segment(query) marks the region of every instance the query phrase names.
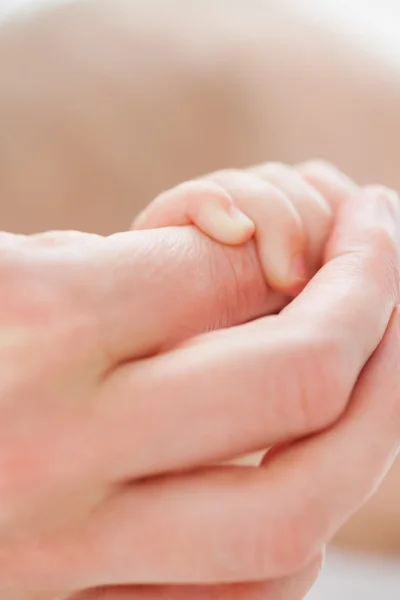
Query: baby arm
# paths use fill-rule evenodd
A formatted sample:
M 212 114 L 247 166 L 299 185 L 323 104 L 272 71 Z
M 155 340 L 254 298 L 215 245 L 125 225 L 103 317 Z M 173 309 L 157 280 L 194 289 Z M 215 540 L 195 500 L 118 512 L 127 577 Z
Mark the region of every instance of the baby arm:
M 138 217 L 134 223 L 134 229 L 145 229 L 172 226 L 195 225 L 203 232 L 218 242 L 231 245 L 240 245 L 254 238 L 257 247 L 261 265 L 268 284 L 275 290 L 290 295 L 296 295 L 322 264 L 324 249 L 332 226 L 335 204 L 333 196 L 322 191 L 329 188 L 329 181 L 323 181 L 339 175 L 333 168 L 321 165 L 315 186 L 310 175 L 310 167 L 295 169 L 273 162 L 240 171 L 221 171 L 197 180 L 184 183 L 158 196 Z

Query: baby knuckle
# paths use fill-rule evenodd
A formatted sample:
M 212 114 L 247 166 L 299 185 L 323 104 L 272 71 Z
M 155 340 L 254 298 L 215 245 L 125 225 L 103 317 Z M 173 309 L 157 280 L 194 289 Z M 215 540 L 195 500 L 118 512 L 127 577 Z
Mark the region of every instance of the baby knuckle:
M 243 177 L 244 172 L 239 169 L 232 168 L 228 168 L 217 171 L 212 172 L 207 175 L 200 180 L 205 181 L 212 182 L 223 187 L 230 184 L 238 179 Z
M 308 173 L 314 173 L 327 172 L 331 171 L 337 172 L 337 168 L 330 162 L 326 160 L 320 159 L 313 159 L 303 163 L 301 166 L 301 171 Z
M 304 186 L 304 203 L 312 208 L 314 220 L 318 221 L 319 227 L 322 228 L 324 236 L 327 235 L 327 228 L 331 225 L 333 218 L 333 212 L 329 203 L 325 198 L 312 184 L 307 184 L 305 181 Z
M 285 176 L 293 170 L 290 167 L 281 162 L 276 161 L 274 162 L 268 162 L 257 166 L 254 170 L 255 173 L 262 177 Z
M 376 199 L 384 206 L 386 207 L 392 217 L 396 218 L 400 216 L 400 199 L 398 193 L 394 190 L 390 188 L 380 185 L 370 185 L 365 187 L 365 192 L 370 195 L 371 195 Z
M 187 187 L 182 189 L 185 193 L 188 202 L 187 211 L 190 216 L 196 221 L 199 215 L 202 211 L 205 203 L 210 202 L 221 204 L 227 206 L 232 203 L 232 199 L 230 195 L 223 186 L 215 182 L 206 180 L 196 180 L 198 181 L 188 182 Z

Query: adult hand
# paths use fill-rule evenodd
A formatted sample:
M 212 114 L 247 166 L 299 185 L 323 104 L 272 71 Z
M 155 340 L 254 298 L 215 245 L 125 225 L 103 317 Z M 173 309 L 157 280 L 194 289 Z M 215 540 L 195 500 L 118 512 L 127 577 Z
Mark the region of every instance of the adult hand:
M 10 600 L 19 599 L 64 597 L 78 590 L 108 582 L 102 577 L 98 578 L 93 569 L 97 560 L 87 569 L 85 563 L 88 556 L 100 555 L 107 549 L 90 538 L 94 519 L 124 487 L 126 481 L 148 474 L 146 464 L 153 462 L 147 450 L 159 455 L 159 439 L 149 440 L 155 431 L 144 432 L 141 418 L 127 427 L 125 397 L 114 412 L 107 389 L 126 360 L 141 359 L 180 340 L 202 331 L 251 319 L 281 305 L 282 299 L 273 297 L 266 288 L 255 248 L 226 248 L 212 242 L 193 228 L 147 233 L 128 233 L 105 238 L 72 232 L 59 232 L 29 237 L 2 234 L 0 238 L 1 303 L 0 346 L 1 431 L 0 486 L 0 592 Z M 132 449 L 132 435 L 140 434 L 146 438 L 147 451 L 138 437 Z M 160 412 L 153 425 L 163 428 L 163 416 Z M 144 396 L 136 405 L 139 412 L 147 407 Z M 186 459 L 183 455 L 177 462 L 185 465 Z M 174 427 L 171 442 L 177 437 Z M 154 472 L 162 471 L 155 463 Z
M 1 486 L 0 579 L 8 599 L 63 598 L 88 588 L 104 588 L 88 593 L 91 598 L 133 599 L 191 597 L 242 598 L 299 599 L 311 582 L 322 546 L 338 526 L 373 488 L 392 455 L 400 438 L 397 365 L 392 356 L 400 350 L 397 318 L 383 337 L 398 299 L 400 228 L 398 199 L 386 191 L 374 189 L 356 196 L 341 215 L 325 268 L 282 315 L 226 331 L 211 333 L 155 357 L 153 353 L 202 330 L 243 322 L 267 311 L 265 287 L 252 244 L 242 248 L 222 248 L 190 228 L 126 234 L 103 238 L 81 234 L 58 234 L 27 238 L 3 235 L 1 256 L 2 314 L 0 361 L 2 368 L 0 459 Z M 295 439 L 327 427 L 340 418 L 351 397 L 351 408 L 333 429 L 268 458 L 264 468 L 215 467 L 169 476 L 168 472 L 192 468 Z M 199 588 L 142 587 L 170 584 L 230 584 L 253 581 L 248 586 Z M 366 363 L 379 345 L 368 367 L 360 377 Z

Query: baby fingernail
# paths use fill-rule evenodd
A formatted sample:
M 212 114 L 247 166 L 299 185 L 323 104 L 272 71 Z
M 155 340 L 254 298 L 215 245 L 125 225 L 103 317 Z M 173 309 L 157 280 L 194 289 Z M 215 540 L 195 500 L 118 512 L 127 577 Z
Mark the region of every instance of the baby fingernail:
M 294 283 L 303 282 L 307 280 L 308 276 L 307 267 L 305 257 L 301 254 L 297 254 L 292 261 L 289 274 L 289 280 Z
M 252 237 L 255 227 L 253 222 L 233 204 L 219 203 L 214 202 L 208 202 L 203 204 L 195 222 L 203 231 L 219 242 L 229 244 L 241 244 L 247 241 Z
M 234 205 L 231 205 L 228 209 L 228 213 L 234 222 L 239 224 L 247 229 L 250 228 L 254 229 L 254 224 L 252 220 L 248 217 L 239 209 Z

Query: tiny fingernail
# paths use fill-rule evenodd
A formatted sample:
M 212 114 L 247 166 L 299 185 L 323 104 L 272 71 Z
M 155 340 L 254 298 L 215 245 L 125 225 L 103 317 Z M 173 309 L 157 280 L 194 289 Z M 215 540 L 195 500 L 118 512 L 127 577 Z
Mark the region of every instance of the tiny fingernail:
M 222 243 L 237 245 L 245 243 L 253 236 L 255 228 L 254 223 L 243 213 L 237 208 L 231 204 L 223 203 L 208 202 L 202 204 L 201 211 L 197 216 L 196 224 L 206 233 L 214 239 Z
M 292 261 L 289 275 L 290 281 L 295 283 L 307 281 L 306 280 L 308 276 L 308 272 L 306 262 L 304 256 L 301 254 L 297 254 Z
M 239 209 L 234 205 L 233 204 L 228 208 L 228 212 L 233 221 L 234 221 L 243 225 L 249 228 L 254 228 L 254 224 L 252 220 Z

